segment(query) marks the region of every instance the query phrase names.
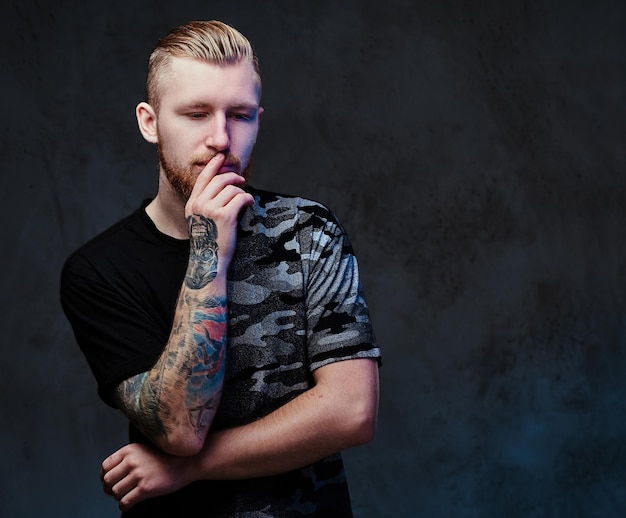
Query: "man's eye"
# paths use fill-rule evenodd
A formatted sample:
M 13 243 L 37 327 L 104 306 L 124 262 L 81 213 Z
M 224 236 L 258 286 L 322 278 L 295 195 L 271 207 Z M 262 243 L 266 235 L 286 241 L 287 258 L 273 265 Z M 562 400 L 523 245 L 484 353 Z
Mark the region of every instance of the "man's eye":
M 248 114 L 244 113 L 231 113 L 231 118 L 238 121 L 248 121 L 252 120 L 252 116 Z
M 197 112 L 195 113 L 190 113 L 189 116 L 190 118 L 195 119 L 201 119 L 205 117 L 206 115 L 203 113 Z

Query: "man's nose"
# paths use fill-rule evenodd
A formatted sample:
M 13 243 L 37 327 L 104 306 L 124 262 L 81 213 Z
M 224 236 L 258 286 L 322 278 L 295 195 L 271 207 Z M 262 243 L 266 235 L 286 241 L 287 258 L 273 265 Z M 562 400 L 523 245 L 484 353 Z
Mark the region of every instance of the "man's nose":
M 222 151 L 228 149 L 230 146 L 230 138 L 227 117 L 223 114 L 216 114 L 211 118 L 211 122 L 209 126 L 209 131 L 205 142 L 206 146 L 214 149 L 217 151 Z

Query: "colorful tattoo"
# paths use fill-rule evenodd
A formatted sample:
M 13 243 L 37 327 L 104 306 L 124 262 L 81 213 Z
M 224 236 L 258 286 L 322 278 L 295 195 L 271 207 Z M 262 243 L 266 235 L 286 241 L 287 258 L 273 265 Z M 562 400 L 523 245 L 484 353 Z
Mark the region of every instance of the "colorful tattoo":
M 171 416 L 163 397 L 165 391 L 180 391 L 184 385 L 186 413 L 195 433 L 199 434 L 209 427 L 220 400 L 224 374 L 227 322 L 227 296 L 210 296 L 200 291 L 216 278 L 218 261 L 217 228 L 214 221 L 206 217 L 194 215 L 187 218 L 190 237 L 190 249 L 189 266 L 177 305 L 176 316 L 167 349 L 151 371 L 132 377 L 121 384 L 116 393 L 120 404 L 143 432 L 153 438 L 167 435 Z
M 223 369 L 226 337 L 227 315 L 225 299 L 213 299 L 204 308 L 197 310 L 194 314 L 193 329 L 194 340 L 197 345 L 197 362 L 189 367 L 190 374 L 187 384 L 188 394 L 186 402 L 189 410 L 191 423 L 197 433 L 207 427 L 219 404 L 224 373 Z M 213 395 L 207 399 L 207 394 Z

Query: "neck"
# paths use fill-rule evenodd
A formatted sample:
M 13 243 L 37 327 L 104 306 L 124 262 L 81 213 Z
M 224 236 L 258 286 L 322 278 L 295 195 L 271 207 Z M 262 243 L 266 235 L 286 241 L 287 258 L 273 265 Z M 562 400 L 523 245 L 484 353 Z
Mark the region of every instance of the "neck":
M 159 180 L 159 188 L 156 196 L 146 207 L 146 212 L 159 231 L 171 237 L 178 239 L 189 239 L 187 224 L 185 218 L 185 200 L 174 190 L 166 179 L 161 176 Z

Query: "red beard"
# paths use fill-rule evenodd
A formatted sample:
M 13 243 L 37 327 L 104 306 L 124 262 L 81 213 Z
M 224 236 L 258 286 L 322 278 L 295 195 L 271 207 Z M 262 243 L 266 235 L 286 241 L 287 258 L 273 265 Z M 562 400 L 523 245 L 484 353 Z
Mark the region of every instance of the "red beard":
M 206 155 L 192 157 L 187 165 L 183 167 L 173 164 L 168 160 L 163 151 L 161 146 L 157 146 L 157 151 L 160 164 L 168 180 L 177 193 L 184 199 L 188 199 L 192 191 L 199 173 L 197 169 L 198 164 L 208 163 L 218 152 L 207 151 Z M 249 174 L 251 159 L 242 171 L 240 158 L 228 152 L 225 156 L 224 164 L 232 164 L 232 170 L 243 176 L 247 180 Z

